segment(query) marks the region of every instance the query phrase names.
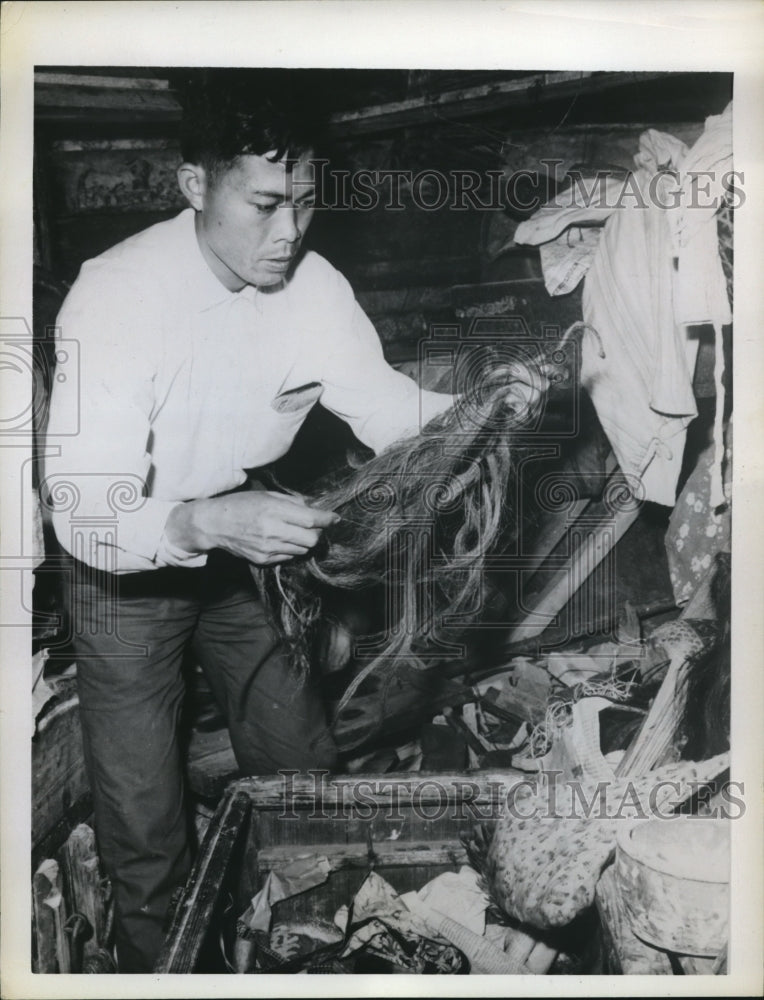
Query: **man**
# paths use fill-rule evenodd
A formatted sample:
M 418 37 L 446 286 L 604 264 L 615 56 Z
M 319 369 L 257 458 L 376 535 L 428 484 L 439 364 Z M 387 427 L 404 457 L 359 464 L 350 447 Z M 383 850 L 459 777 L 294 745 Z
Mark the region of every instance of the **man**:
M 306 555 L 336 516 L 289 495 L 244 489 L 250 471 L 283 456 L 316 401 L 346 420 L 362 442 L 379 451 L 450 405 L 451 397 L 425 392 L 386 364 L 376 334 L 344 279 L 325 259 L 300 247 L 313 215 L 315 192 L 310 114 L 286 92 L 264 95 L 249 88 L 243 97 L 209 90 L 185 121 L 179 183 L 190 207 L 174 219 L 151 227 L 85 264 L 58 317 L 63 336 L 79 342 L 81 378 L 55 382 L 49 424 L 51 441 L 64 442 L 45 470 L 57 537 L 73 558 L 70 594 L 84 746 L 93 794 L 99 850 L 115 891 L 117 960 L 120 972 L 151 972 L 162 942 L 162 927 L 171 893 L 187 874 L 189 862 L 178 733 L 183 691 L 180 660 L 190 646 L 226 715 L 238 763 L 245 773 L 271 773 L 283 768 L 334 767 L 336 754 L 317 692 L 299 679 L 255 595 L 248 564 L 267 565 Z M 55 437 L 73 406 L 80 406 L 80 433 L 73 438 Z

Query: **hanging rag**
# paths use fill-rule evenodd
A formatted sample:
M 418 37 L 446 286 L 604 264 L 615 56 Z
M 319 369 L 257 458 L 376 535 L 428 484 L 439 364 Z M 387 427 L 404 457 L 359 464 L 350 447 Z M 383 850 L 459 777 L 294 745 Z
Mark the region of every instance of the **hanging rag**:
M 690 150 L 675 137 L 651 129 L 642 134 L 633 172 L 624 181 L 609 177 L 602 183 L 587 185 L 576 184 L 517 228 L 515 242 L 553 245 L 568 241 L 569 255 L 548 251 L 541 260 L 556 269 L 546 277 L 547 285 L 567 293 L 586 269 L 583 299 L 584 321 L 599 334 L 587 333 L 582 343 L 582 384 L 587 389 L 623 472 L 641 478 L 645 499 L 674 506 L 688 423 L 697 415 L 692 381 L 699 343 L 688 328 L 699 324 L 712 323 L 716 336 L 716 392 L 715 456 L 711 487 L 712 506 L 725 503 L 721 474 L 722 454 L 723 385 L 722 326 L 732 321 L 718 245 L 716 219 L 732 164 L 732 104 L 720 115 L 707 118 L 704 132 Z M 589 252 L 596 237 L 590 234 L 582 247 L 566 233 L 570 226 L 602 226 L 595 251 Z

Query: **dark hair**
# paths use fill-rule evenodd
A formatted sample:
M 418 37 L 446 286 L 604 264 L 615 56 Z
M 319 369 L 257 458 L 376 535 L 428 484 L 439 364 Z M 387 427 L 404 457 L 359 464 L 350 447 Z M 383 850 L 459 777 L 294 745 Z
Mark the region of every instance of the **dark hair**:
M 216 69 L 202 71 L 186 81 L 181 136 L 181 150 L 184 161 L 203 166 L 211 179 L 230 167 L 240 155 L 273 153 L 274 161 L 286 156 L 296 158 L 309 151 L 316 151 L 322 143 L 325 117 L 311 89 L 307 71 Z

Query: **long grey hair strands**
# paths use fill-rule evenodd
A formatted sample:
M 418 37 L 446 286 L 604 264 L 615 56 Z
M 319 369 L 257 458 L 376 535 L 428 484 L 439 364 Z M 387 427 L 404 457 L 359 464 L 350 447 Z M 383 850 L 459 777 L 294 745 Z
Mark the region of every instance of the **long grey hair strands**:
M 437 659 L 442 645 L 438 635 L 439 624 L 458 629 L 475 622 L 481 613 L 484 561 L 500 540 L 514 535 L 513 435 L 535 421 L 549 383 L 540 364 L 508 359 L 506 355 L 488 349 L 476 351 L 470 360 L 464 391 L 456 398 L 454 406 L 430 422 L 418 436 L 396 443 L 358 469 L 346 468 L 321 485 L 310 499 L 312 505 L 338 512 L 342 521 L 326 529 L 311 556 L 272 567 L 251 568 L 260 593 L 292 651 L 294 662 L 302 672 L 308 672 L 314 633 L 321 619 L 321 585 L 350 591 L 385 584 L 387 621 L 382 634 L 367 638 L 367 674 L 384 663 L 403 660 L 415 666 Z

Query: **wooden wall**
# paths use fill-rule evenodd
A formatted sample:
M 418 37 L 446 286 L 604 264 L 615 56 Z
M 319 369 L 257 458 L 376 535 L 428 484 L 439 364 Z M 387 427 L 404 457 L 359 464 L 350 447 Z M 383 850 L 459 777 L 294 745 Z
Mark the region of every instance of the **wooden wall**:
M 545 171 L 542 161 L 557 160 L 560 178 L 572 165 L 629 168 L 643 128 L 656 126 L 691 142 L 701 131 L 704 116 L 721 111 L 731 95 L 731 77 L 720 74 L 608 73 L 470 73 L 447 71 L 312 71 L 332 107 L 333 167 L 341 169 L 440 171 L 452 182 L 460 171 Z M 38 72 L 36 94 L 35 201 L 35 262 L 57 277 L 71 283 L 82 262 L 129 235 L 177 212 L 185 205 L 176 185 L 179 70 L 60 70 L 53 67 Z M 528 314 L 534 323 L 562 323 L 577 315 L 577 301 L 549 300 L 542 286 L 536 251 L 510 246 L 519 215 L 507 208 L 453 210 L 451 197 L 443 208 L 426 212 L 416 204 L 409 183 L 400 184 L 401 211 L 387 209 L 383 192 L 373 210 L 318 212 L 307 241 L 345 272 L 376 325 L 391 361 L 415 357 L 416 343 L 432 323 L 453 317 L 470 297 L 469 289 L 483 282 L 513 282 L 511 289 L 497 289 L 496 302 Z

